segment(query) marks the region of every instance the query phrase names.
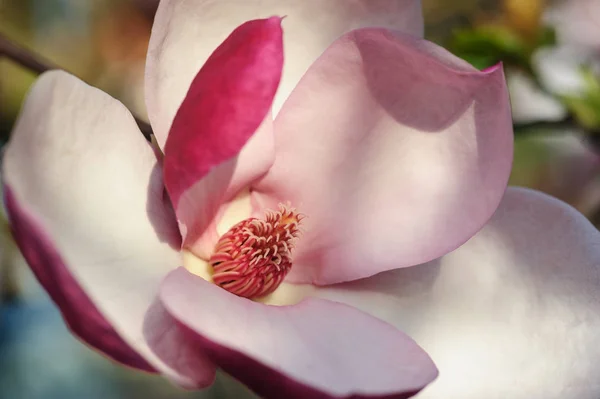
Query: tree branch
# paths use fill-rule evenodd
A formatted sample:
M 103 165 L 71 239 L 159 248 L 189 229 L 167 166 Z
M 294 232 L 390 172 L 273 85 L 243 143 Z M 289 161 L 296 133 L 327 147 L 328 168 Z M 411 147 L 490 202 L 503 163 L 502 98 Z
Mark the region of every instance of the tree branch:
M 24 48 L 19 46 L 0 33 L 0 58 L 5 57 L 27 69 L 37 74 L 41 74 L 49 70 L 58 69 L 64 69 L 36 55 L 30 51 Z M 149 141 L 153 132 L 151 126 L 146 122 L 133 115 L 137 124 L 145 138 Z

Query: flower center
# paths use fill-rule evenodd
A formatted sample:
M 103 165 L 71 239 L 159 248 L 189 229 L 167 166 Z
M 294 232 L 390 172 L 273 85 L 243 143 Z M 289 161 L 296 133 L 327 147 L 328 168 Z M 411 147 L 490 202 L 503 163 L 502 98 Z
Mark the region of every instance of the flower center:
M 300 235 L 299 225 L 304 216 L 298 213 L 292 208 L 279 204 L 279 211 L 266 210 L 265 220 L 253 218 L 246 219 L 236 224 L 221 237 L 217 243 L 214 253 L 209 259 L 209 263 L 213 270 L 212 278 L 214 283 L 232 293 L 242 297 L 251 298 L 261 297 L 272 293 L 281 283 L 291 268 L 291 253 L 295 239 Z

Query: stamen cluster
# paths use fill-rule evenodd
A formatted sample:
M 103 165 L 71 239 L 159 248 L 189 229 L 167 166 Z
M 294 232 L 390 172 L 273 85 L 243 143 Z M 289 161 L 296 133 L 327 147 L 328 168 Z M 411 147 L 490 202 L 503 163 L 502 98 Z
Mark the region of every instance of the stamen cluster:
M 252 298 L 264 296 L 273 292 L 281 283 L 291 268 L 291 254 L 295 239 L 300 235 L 299 226 L 303 216 L 281 203 L 278 211 L 267 210 L 265 214 L 265 220 L 250 218 L 242 221 L 237 224 L 221 237 L 209 262 L 213 270 L 213 280 L 215 284 L 241 297 Z

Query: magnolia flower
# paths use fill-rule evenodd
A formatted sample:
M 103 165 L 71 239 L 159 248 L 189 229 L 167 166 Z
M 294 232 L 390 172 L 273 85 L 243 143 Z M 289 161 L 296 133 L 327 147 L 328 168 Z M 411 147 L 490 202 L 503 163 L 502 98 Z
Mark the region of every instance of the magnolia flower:
M 581 215 L 563 203 L 533 191 L 506 188 L 512 157 L 512 132 L 507 92 L 501 67 L 481 72 L 422 38 L 422 21 L 417 1 L 287 2 L 269 1 L 221 2 L 161 1 L 155 20 L 146 69 L 147 105 L 158 148 L 146 144 L 127 109 L 107 95 L 62 72 L 47 72 L 32 88 L 15 127 L 4 161 L 5 197 L 15 237 L 34 272 L 60 308 L 72 331 L 89 345 L 127 366 L 161 374 L 187 389 L 210 386 L 219 367 L 267 398 L 411 397 L 436 378 L 436 362 L 441 376 L 419 394 L 419 398 L 467 398 L 596 397 L 595 364 L 600 359 L 597 342 L 598 264 L 600 249 L 599 234 Z

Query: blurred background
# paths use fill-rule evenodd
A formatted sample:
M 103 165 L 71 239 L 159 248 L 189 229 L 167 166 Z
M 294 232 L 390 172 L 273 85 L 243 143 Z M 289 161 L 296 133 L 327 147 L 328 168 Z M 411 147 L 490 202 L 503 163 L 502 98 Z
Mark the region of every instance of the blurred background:
M 596 226 L 600 225 L 600 0 L 422 0 L 425 14 L 426 36 L 481 69 L 503 61 L 511 95 L 516 145 L 512 184 L 539 189 L 566 201 L 584 213 Z M 212 388 L 200 393 L 183 392 L 172 387 L 162 379 L 131 371 L 115 365 L 81 344 L 68 333 L 58 312 L 30 274 L 12 241 L 5 220 L 0 220 L 0 399 L 108 398 L 207 398 L 251 396 L 228 376 L 220 375 Z M 147 45 L 157 0 L 0 0 L 0 35 L 38 56 L 75 74 L 119 99 L 142 119 L 146 119 L 143 98 L 143 72 Z M 24 96 L 37 73 L 3 56 L 0 45 L 0 144 L 6 142 Z

